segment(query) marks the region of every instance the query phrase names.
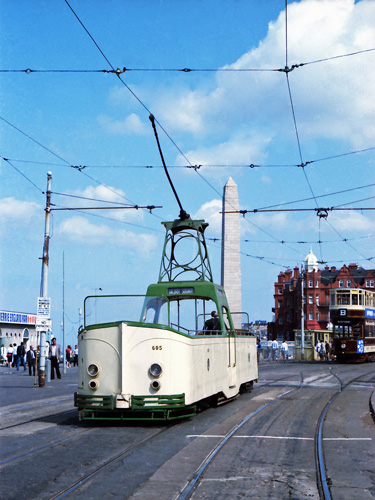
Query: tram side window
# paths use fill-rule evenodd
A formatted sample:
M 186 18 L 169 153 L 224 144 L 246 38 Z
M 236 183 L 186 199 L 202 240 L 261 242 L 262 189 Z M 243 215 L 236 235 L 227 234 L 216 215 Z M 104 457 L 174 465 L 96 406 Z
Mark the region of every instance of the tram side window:
M 366 322 L 365 326 L 364 327 L 364 336 L 367 337 L 375 337 L 375 322 Z
M 142 316 L 141 321 L 147 323 L 151 323 L 168 325 L 168 300 L 163 297 L 154 297 L 150 299 L 146 299 L 147 303 L 145 305 Z
M 352 296 L 352 305 L 358 305 L 358 295 L 354 294 Z

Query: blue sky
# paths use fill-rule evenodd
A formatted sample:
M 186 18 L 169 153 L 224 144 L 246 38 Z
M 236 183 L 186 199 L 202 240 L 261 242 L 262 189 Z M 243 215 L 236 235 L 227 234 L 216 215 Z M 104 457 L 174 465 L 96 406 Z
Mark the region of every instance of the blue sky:
M 374 206 L 375 116 L 375 1 L 309 0 L 288 3 L 286 32 L 285 0 L 116 1 L 70 0 L 70 5 L 114 68 L 129 68 L 120 78 L 113 74 L 79 71 L 111 69 L 108 63 L 63 0 L 43 1 L 1 0 L 0 70 L 39 70 L 39 72 L 0 72 L 0 153 L 1 281 L 0 310 L 35 312 L 39 291 L 43 240 L 46 173 L 52 171 L 52 202 L 59 207 L 89 207 L 91 202 L 55 194 L 59 193 L 120 203 L 163 206 L 151 214 L 146 211 L 53 212 L 49 281 L 55 335 L 60 338 L 62 313 L 62 260 L 65 255 L 65 328 L 68 344 L 73 342 L 84 297 L 102 287 L 102 293 L 144 293 L 148 284 L 157 280 L 164 233 L 161 221 L 177 218 L 179 210 L 163 171 L 148 115 L 150 110 L 174 142 L 159 129 L 159 136 L 171 176 L 186 212 L 210 222 L 206 237 L 221 238 L 221 192 L 230 175 L 238 185 L 240 209 L 342 207 L 370 208 Z M 331 211 L 326 221 L 312 212 L 287 212 L 249 213 L 241 219 L 243 309 L 249 312 L 251 320 L 272 319 L 273 284 L 281 270 L 299 265 L 310 250 L 329 266 L 355 262 L 366 268 L 375 268 L 373 211 Z M 215 281 L 220 283 L 220 242 L 208 241 Z M 305 63 L 288 73 L 289 91 L 285 72 L 268 71 Z M 211 71 L 154 71 L 186 68 Z M 40 70 L 78 70 L 65 72 L 44 72 Z M 201 165 L 198 171 L 186 166 Z M 72 166 L 86 166 L 80 172 Z

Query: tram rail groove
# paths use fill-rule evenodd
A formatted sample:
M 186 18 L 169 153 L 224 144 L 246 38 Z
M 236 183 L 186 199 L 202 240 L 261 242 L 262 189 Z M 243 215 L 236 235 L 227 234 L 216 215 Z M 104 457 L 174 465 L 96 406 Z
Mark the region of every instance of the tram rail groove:
M 225 435 L 223 438 L 207 456 L 196 471 L 191 479 L 182 490 L 173 500 L 189 500 L 198 486 L 204 472 L 214 458 L 229 440 L 239 429 L 260 412 L 274 403 L 287 395 L 309 385 L 310 382 L 303 384 L 303 373 L 300 372 L 301 381 L 298 387 L 290 390 L 265 404 L 252 413 Z M 340 384 L 340 389 L 332 396 L 323 409 L 318 420 L 318 424 L 316 428 L 315 438 L 316 468 L 318 492 L 321 500 L 332 500 L 329 489 L 329 479 L 327 478 L 323 452 L 322 437 L 324 421 L 329 407 L 339 394 L 348 386 L 360 378 L 373 372 L 364 373 L 344 384 L 337 374 L 333 374 L 330 367 L 330 375 L 336 377 Z M 312 382 L 317 380 L 326 377 L 319 377 Z
M 324 407 L 319 417 L 315 437 L 315 457 L 316 465 L 317 483 L 319 494 L 321 500 L 332 500 L 331 493 L 329 487 L 330 480 L 327 476 L 323 448 L 323 426 L 329 407 L 334 401 L 346 388 L 357 380 L 372 373 L 372 371 L 362 374 L 346 383 L 345 383 L 339 378 L 337 374 L 332 373 L 332 369 L 330 367 L 331 374 L 337 378 L 340 383 L 340 388 L 329 400 Z
M 101 465 L 97 467 L 92 471 L 74 482 L 67 487 L 60 491 L 48 500 L 58 500 L 62 499 L 66 497 L 71 493 L 77 490 L 93 478 L 97 474 L 107 467 L 120 459 L 125 457 L 131 453 L 136 449 L 151 440 L 170 429 L 174 425 L 180 425 L 177 423 L 159 429 L 154 433 L 150 436 L 148 436 L 135 443 L 129 447 L 113 456 L 107 460 Z
M 29 424 L 36 421 L 42 421 L 48 418 L 49 418 L 61 415 L 68 413 L 77 413 L 77 408 L 73 408 L 69 410 L 65 410 L 58 412 L 37 417 L 24 421 L 23 421 L 13 424 L 1 427 L 0 426 L 0 431 L 25 425 Z
M 72 438 L 76 438 L 76 437 L 81 435 L 90 430 L 91 429 L 83 429 L 83 430 L 71 433 L 67 436 L 57 439 L 50 441 L 39 446 L 34 447 L 28 450 L 24 451 L 12 456 L 0 461 L 0 465 L 3 465 L 33 453 L 49 447 L 66 441 Z
M 249 415 L 227 433 L 224 437 L 207 456 L 196 471 L 192 478 L 174 500 L 187 500 L 191 497 L 199 482 L 205 470 L 215 457 L 229 440 L 239 429 L 260 412 L 282 398 L 291 393 L 297 391 L 303 387 L 303 373 L 300 371 L 300 381 L 299 386 L 288 391 L 275 398 L 271 401 L 263 405 Z

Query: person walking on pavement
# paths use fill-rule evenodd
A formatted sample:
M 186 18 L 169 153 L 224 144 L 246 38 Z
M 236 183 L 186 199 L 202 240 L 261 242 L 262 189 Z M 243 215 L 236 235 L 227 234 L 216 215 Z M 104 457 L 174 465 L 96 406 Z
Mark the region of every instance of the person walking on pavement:
M 49 352 L 48 356 L 51 361 L 51 379 L 52 381 L 55 377 L 55 372 L 56 370 L 56 375 L 58 379 L 61 379 L 61 376 L 59 366 L 59 361 L 61 354 L 61 350 L 60 345 L 56 344 L 56 338 L 52 338 L 52 343 L 49 348 Z
M 17 359 L 17 344 L 15 343 L 13 344 L 12 357 L 12 367 L 16 367 Z
M 4 344 L 2 344 L 1 347 L 1 363 L 5 362 L 4 363 L 6 366 L 7 364 L 7 352 L 6 348 Z
M 36 353 L 34 350 L 32 345 L 30 345 L 30 349 L 27 351 L 26 358 L 29 370 L 29 376 L 33 375 L 34 377 L 35 375 L 35 369 L 36 357 Z
M 281 346 L 281 351 L 284 363 L 287 359 L 288 361 L 288 345 L 286 341 L 286 339 L 285 338 Z
M 78 345 L 75 345 L 75 347 L 73 351 L 74 355 L 73 364 L 74 368 L 76 366 L 78 366 Z
M 7 350 L 7 366 L 10 367 L 12 366 L 13 348 L 12 344 L 9 344 L 9 346 Z
M 18 372 L 20 364 L 24 367 L 24 371 L 26 370 L 25 359 L 25 353 L 26 355 L 25 347 L 23 342 L 21 342 L 19 346 L 17 348 L 17 353 L 16 368 Z
M 273 361 L 277 360 L 277 357 L 278 343 L 276 339 L 275 338 L 272 342 L 271 346 L 272 352 L 272 359 Z

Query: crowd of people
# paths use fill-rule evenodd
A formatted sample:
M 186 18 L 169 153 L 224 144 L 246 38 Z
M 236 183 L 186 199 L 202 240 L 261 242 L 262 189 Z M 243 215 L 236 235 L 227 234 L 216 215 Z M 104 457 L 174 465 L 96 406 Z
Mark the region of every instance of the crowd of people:
M 40 348 L 36 349 L 32 344 L 27 350 L 26 342 L 21 341 L 19 345 L 15 343 L 9 343 L 8 349 L 3 343 L 1 346 L 1 351 L 0 355 L 1 363 L 8 367 L 12 367 L 19 371 L 21 366 L 25 372 L 28 366 L 29 376 L 35 376 L 36 371 L 40 356 Z M 51 361 L 51 381 L 56 377 L 60 379 L 61 375 L 59 365 L 61 358 L 61 350 L 60 345 L 56 343 L 56 338 L 52 338 L 51 345 L 47 340 L 47 345 L 45 353 L 46 357 Z M 66 367 L 78 366 L 78 345 L 73 350 L 69 344 L 66 349 Z
M 258 362 L 260 361 L 262 352 L 263 352 L 263 357 L 268 361 L 276 361 L 278 360 L 287 361 L 289 357 L 288 346 L 286 339 L 284 339 L 280 346 L 277 340 L 268 341 L 266 348 L 264 353 L 259 339 L 257 339 L 257 348 Z M 328 341 L 322 341 L 318 340 L 315 347 L 315 350 L 317 354 L 317 358 L 320 360 L 332 361 L 334 358 L 333 348 L 332 344 L 332 340 Z

